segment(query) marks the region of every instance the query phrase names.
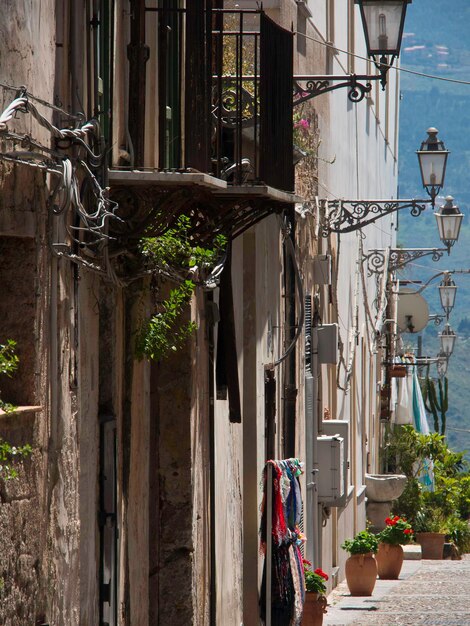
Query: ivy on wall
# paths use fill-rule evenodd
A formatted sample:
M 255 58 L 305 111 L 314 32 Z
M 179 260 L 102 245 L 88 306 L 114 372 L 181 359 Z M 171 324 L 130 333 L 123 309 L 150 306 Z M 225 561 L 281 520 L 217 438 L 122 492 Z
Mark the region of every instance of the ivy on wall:
M 30 455 L 32 450 L 31 446 L 27 444 L 23 446 L 14 446 L 0 437 L 0 478 L 9 479 L 17 477 L 18 473 L 14 466 L 15 462 Z M 19 362 L 18 356 L 15 353 L 16 342 L 9 340 L 4 344 L 0 344 L 0 374 L 6 375 L 10 377 L 17 369 Z M 15 407 L 11 404 L 4 402 L 0 397 L 0 408 L 7 413 L 14 413 Z
M 206 248 L 196 244 L 191 237 L 191 220 L 182 214 L 178 219 L 174 227 L 158 237 L 141 238 L 140 250 L 146 262 L 147 267 L 154 275 L 168 278 L 176 284 L 166 299 L 157 303 L 157 311 L 148 318 L 141 321 L 136 338 L 136 356 L 140 359 L 161 360 L 182 347 L 187 339 L 196 330 L 196 324 L 191 321 L 183 321 L 184 313 L 198 284 L 203 284 L 223 254 L 227 243 L 226 237 L 220 234 L 214 236 L 212 248 Z

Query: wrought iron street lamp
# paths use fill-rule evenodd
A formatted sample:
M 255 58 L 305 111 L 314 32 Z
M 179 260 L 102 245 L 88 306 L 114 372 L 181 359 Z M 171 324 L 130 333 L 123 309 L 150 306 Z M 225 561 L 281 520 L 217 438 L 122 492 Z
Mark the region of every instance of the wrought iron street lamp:
M 457 287 L 450 274 L 451 273 L 446 272 L 443 279 L 438 287 L 441 305 L 446 315 L 447 320 L 454 306 L 456 297 Z
M 423 185 L 431 199 L 363 200 L 349 200 L 343 199 L 322 201 L 326 205 L 325 216 L 322 226 L 322 234 L 325 238 L 330 232 L 342 233 L 351 232 L 374 222 L 384 216 L 406 208 L 410 209 L 410 214 L 414 217 L 419 216 L 430 203 L 434 209 L 436 196 L 444 185 L 447 159 L 449 152 L 445 147 L 443 141 L 437 139 L 437 131 L 434 127 L 427 130 L 428 139 L 421 144 L 421 148 L 417 151 Z M 453 205 L 453 197 L 447 196 L 445 205 L 435 214 L 438 226 L 440 239 L 446 245 L 448 253 L 458 238 L 463 215 L 457 205 Z
M 360 102 L 372 89 L 372 85 L 374 81 L 380 80 L 383 89 L 385 89 L 387 78 L 387 73 L 400 52 L 407 6 L 413 0 L 355 0 L 355 4 L 359 5 L 366 42 L 368 55 L 373 61 L 379 71 L 379 75 L 360 75 L 352 74 L 348 75 L 294 76 L 294 105 L 298 105 L 305 101 L 322 94 L 345 87 L 349 88 L 348 97 L 352 102 Z
M 449 152 L 445 147 L 443 141 L 437 138 L 438 132 L 436 128 L 432 127 L 427 130 L 428 135 L 427 139 L 423 141 L 420 148 L 417 152 L 420 168 L 423 186 L 432 199 L 434 208 L 435 199 L 444 184 L 446 169 L 446 165 Z
M 451 355 L 453 351 L 456 338 L 456 334 L 455 333 L 448 323 L 446 323 L 445 328 L 443 332 L 439 333 L 439 337 L 441 345 L 441 354 L 447 355 L 447 357 Z
M 446 245 L 450 253 L 450 249 L 458 239 L 460 231 L 463 216 L 458 206 L 454 204 L 452 196 L 447 196 L 445 204 L 441 206 L 439 210 L 435 215 L 437 222 L 439 233 L 440 240 Z
M 412 0 L 355 0 L 355 4 L 359 5 L 365 36 L 368 56 L 372 58 L 381 73 L 382 86 L 385 87 L 386 81 L 386 73 L 400 52 L 407 6 Z
M 442 352 L 438 355 L 437 362 L 437 368 L 438 374 L 442 379 L 446 376 L 448 368 L 448 355 L 442 353 Z
M 430 256 L 434 262 L 438 262 L 444 255 L 447 250 L 444 248 L 389 248 L 387 249 L 374 249 L 363 255 L 362 262 L 366 263 L 368 275 L 379 274 L 400 270 L 408 264 L 413 262 L 426 256 Z

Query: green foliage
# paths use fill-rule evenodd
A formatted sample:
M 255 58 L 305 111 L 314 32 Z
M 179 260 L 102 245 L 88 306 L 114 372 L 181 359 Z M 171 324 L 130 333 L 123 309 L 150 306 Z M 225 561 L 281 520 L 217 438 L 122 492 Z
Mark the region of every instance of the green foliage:
M 227 244 L 226 236 L 215 234 L 212 248 L 205 248 L 195 244 L 191 237 L 191 219 L 182 214 L 173 227 L 160 236 L 143 238 L 140 243 L 140 249 L 149 269 L 158 273 L 163 273 L 179 283 L 170 293 L 168 298 L 159 304 L 158 311 L 149 318 L 141 322 L 136 338 L 135 350 L 137 358 L 142 359 L 160 360 L 182 347 L 196 328 L 195 322 L 182 322 L 182 315 L 190 301 L 196 285 L 195 276 L 201 277 L 210 272 L 222 254 Z
M 436 391 L 435 382 L 429 376 L 424 380 L 423 389 L 423 397 L 426 410 L 433 415 L 435 432 L 439 434 L 439 416 L 441 420 L 440 434 L 444 436 L 446 427 L 446 414 L 448 410 L 448 379 L 444 377 L 444 384 L 441 379 L 438 380 L 439 400 Z
M 0 438 L 0 476 L 4 479 L 10 479 L 18 476 L 18 471 L 14 468 L 13 464 L 22 458 L 26 458 L 31 454 L 32 450 L 31 446 L 27 444 L 23 446 L 13 446 L 8 442 Z
M 414 530 L 418 533 L 424 532 L 443 533 L 447 533 L 448 529 L 446 517 L 439 509 L 424 505 L 423 504 L 416 516 L 414 523 Z
M 17 477 L 18 473 L 13 465 L 17 461 L 30 455 L 32 450 L 30 445 L 20 446 L 14 446 L 0 437 L 0 477 L 6 480 Z M 18 367 L 19 360 L 15 352 L 16 342 L 12 340 L 8 340 L 5 344 L 0 345 L 0 374 L 6 375 L 11 377 Z M 7 412 L 14 412 L 15 406 L 0 400 L 0 408 Z
M 426 459 L 436 460 L 435 459 L 443 458 L 447 453 L 448 449 L 443 436 L 436 433 L 427 435 L 417 432 L 411 425 L 397 426 L 391 433 L 386 446 L 389 458 L 394 470 L 400 471 L 409 478 L 417 478 L 423 468 L 423 465 Z
M 194 288 L 192 281 L 185 281 L 182 285 L 172 290 L 167 300 L 162 303 L 160 311 L 143 322 L 137 334 L 136 341 L 136 355 L 138 359 L 147 358 L 153 360 L 160 360 L 164 358 L 171 352 L 179 349 L 196 328 L 193 322 L 183 324 L 180 319 L 185 307 L 190 301 Z
M 400 497 L 394 501 L 392 509 L 393 513 L 414 521 L 422 505 L 422 488 L 417 478 L 409 477 L 404 490 Z
M 470 552 L 470 527 L 468 521 L 454 516 L 448 519 L 447 528 L 448 539 L 455 544 L 461 553 L 466 553 Z
M 453 452 L 446 443 L 444 437 L 435 433 L 427 435 L 418 434 L 411 426 L 396 427 L 390 438 L 387 451 L 396 462 L 395 469 L 407 475 L 408 483 L 403 493 L 393 506 L 393 514 L 404 515 L 412 524 L 415 532 L 443 532 L 450 535 L 454 534 L 455 543 L 463 551 L 467 550 L 465 530 L 468 526 L 468 519 L 470 515 L 470 474 L 462 452 Z M 417 478 L 425 458 L 433 461 L 434 491 L 423 490 Z
M 325 583 L 328 579 L 328 575 L 322 570 L 318 567 L 315 571 L 311 571 L 308 566 L 311 566 L 311 562 L 304 559 L 303 561 L 305 584 L 305 588 L 307 592 L 313 593 L 317 593 L 321 594 L 326 592 L 326 587 Z
M 378 541 L 377 536 L 366 530 L 360 532 L 351 540 L 345 540 L 341 546 L 346 551 L 352 555 L 359 554 L 365 554 L 371 552 L 376 554 L 378 547 Z
M 401 545 L 409 543 L 413 538 L 413 531 L 411 526 L 405 519 L 398 516 L 393 517 L 395 518 L 386 518 L 386 528 L 379 533 L 377 537 L 379 542 L 394 545 Z
M 191 239 L 191 219 L 183 214 L 178 219 L 174 227 L 157 237 L 148 237 L 141 240 L 141 251 L 147 261 L 150 268 L 164 269 L 172 267 L 186 273 L 197 268 L 201 271 L 211 269 L 227 245 L 227 238 L 221 234 L 215 234 L 212 248 L 204 248 L 195 244 Z
M 8 340 L 5 344 L 0 344 L 0 374 L 4 374 L 10 377 L 15 372 L 17 368 L 19 363 L 19 359 L 15 353 L 16 342 L 12 340 Z

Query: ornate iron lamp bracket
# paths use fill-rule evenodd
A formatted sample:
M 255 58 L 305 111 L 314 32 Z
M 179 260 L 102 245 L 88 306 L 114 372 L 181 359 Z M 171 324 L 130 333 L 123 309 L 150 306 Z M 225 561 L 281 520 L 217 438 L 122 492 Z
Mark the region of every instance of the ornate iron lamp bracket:
M 437 314 L 431 314 L 433 315 L 429 315 L 429 320 L 434 322 L 434 325 L 438 326 L 447 318 L 443 315 Z
M 324 200 L 326 211 L 322 226 L 322 236 L 327 237 L 331 232 L 340 233 L 352 232 L 372 223 L 386 215 L 390 214 L 403 209 L 409 208 L 412 216 L 417 217 L 425 210 L 427 205 L 431 204 L 431 200 L 424 199 L 390 200 L 344 200 Z
M 363 256 L 362 262 L 367 264 L 368 275 L 381 274 L 387 271 L 395 271 L 402 268 L 408 264 L 416 260 L 425 256 L 431 256 L 434 262 L 438 262 L 447 251 L 447 249 L 419 248 L 421 249 L 389 249 L 389 260 L 386 268 L 386 250 L 376 249 Z
M 362 101 L 366 95 L 372 91 L 372 81 L 381 80 L 381 75 L 361 75 L 352 74 L 348 75 L 334 75 L 312 76 L 294 76 L 294 106 L 298 105 L 308 100 L 328 92 L 343 88 L 349 88 L 348 97 L 350 101 L 356 103 Z

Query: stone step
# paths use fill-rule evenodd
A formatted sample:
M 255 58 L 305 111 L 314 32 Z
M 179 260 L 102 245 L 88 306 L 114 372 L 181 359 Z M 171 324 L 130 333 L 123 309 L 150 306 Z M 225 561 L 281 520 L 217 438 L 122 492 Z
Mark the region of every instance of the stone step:
M 410 544 L 402 546 L 404 553 L 404 559 L 409 560 L 420 560 L 422 557 L 421 545 L 417 544 Z

